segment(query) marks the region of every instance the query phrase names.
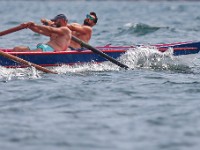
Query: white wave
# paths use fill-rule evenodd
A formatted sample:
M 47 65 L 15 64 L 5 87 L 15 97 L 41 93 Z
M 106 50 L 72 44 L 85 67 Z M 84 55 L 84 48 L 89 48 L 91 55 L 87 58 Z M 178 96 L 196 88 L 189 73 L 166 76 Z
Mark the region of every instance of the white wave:
M 33 67 L 29 68 L 31 67 L 27 68 L 7 68 L 0 66 L 0 80 L 2 81 L 6 81 L 4 82 L 9 81 L 15 79 L 34 79 L 41 78 L 40 74 L 39 74 L 38 70 L 37 70 Z
M 174 56 L 173 54 L 173 50 L 174 49 L 170 48 L 164 52 L 160 52 L 156 47 L 150 46 L 139 46 L 133 49 L 129 49 L 125 54 L 120 57 L 120 61 L 128 66 L 133 69 L 134 68 L 148 68 L 153 69 L 170 70 L 173 68 L 179 69 L 186 68 L 190 68 L 193 63 L 191 63 L 195 58 L 196 56 L 189 55 L 187 56 Z
M 107 62 L 100 63 L 92 62 L 90 63 L 78 64 L 71 66 L 67 65 L 63 65 L 58 67 L 55 67 L 54 70 L 55 71 L 59 73 L 73 73 L 90 72 L 94 72 L 111 71 L 116 71 L 120 69 L 119 66 L 115 66 L 117 65 L 110 63 L 112 62 L 105 61 Z
M 158 65 L 163 65 L 164 68 L 165 66 L 166 65 L 162 62 L 167 58 L 169 58 L 173 60 L 173 49 L 169 49 L 165 52 L 164 53 L 159 51 L 158 50 L 156 47 L 150 46 L 138 46 L 138 47 L 130 49 L 121 57 L 120 58 L 121 61 L 129 66 L 129 67 L 134 68 L 144 66 L 142 67 L 148 68 L 153 65 L 157 66 Z
M 130 49 L 123 55 L 118 59 L 118 61 L 126 65 L 131 69 L 138 68 L 160 69 L 162 69 L 166 70 L 169 69 L 173 66 L 182 64 L 184 63 L 180 63 L 177 57 L 173 56 L 173 49 L 169 48 L 167 51 L 163 52 L 157 51 L 159 50 L 155 47 L 151 46 L 141 46 L 134 48 Z M 122 68 L 108 61 L 105 62 L 101 63 L 98 63 L 94 62 L 83 64 L 78 64 L 73 66 L 63 65 L 59 67 L 55 67 L 54 70 L 55 71 L 59 73 L 78 73 L 95 71 L 99 72 L 100 71 L 118 71 Z

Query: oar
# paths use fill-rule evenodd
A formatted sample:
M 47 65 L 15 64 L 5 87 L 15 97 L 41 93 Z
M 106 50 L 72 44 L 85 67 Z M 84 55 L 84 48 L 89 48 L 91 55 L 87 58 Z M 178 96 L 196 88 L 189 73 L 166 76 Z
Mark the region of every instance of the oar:
M 21 25 L 14 27 L 7 30 L 5 30 L 1 32 L 0 31 L 0 36 L 1 36 L 11 33 L 21 30 L 27 28 L 24 26 Z
M 115 59 L 111 57 L 99 50 L 86 43 L 78 38 L 74 36 L 73 35 L 71 39 L 76 42 L 80 44 L 81 46 L 87 48 L 97 54 L 108 60 L 117 65 L 123 68 L 127 69 L 130 68 L 126 65 L 121 63 Z
M 39 70 L 44 72 L 47 73 L 57 74 L 57 72 L 52 71 L 45 68 L 41 66 L 30 62 L 25 60 L 13 55 L 7 53 L 0 50 L 0 55 L 4 57 L 12 60 L 19 63 L 26 65 L 31 67 L 32 66 Z
M 19 63 L 29 66 L 32 66 L 39 70 L 44 72 L 46 73 L 50 73 L 57 74 L 57 72 L 54 72 L 45 68 L 41 66 L 30 62 L 25 60 L 13 55 L 7 53 L 0 50 L 0 55 L 7 58 Z M 11 33 L 21 30 L 27 27 L 20 25 L 15 27 L 14 27 L 4 31 L 0 32 L 0 36 L 1 36 Z

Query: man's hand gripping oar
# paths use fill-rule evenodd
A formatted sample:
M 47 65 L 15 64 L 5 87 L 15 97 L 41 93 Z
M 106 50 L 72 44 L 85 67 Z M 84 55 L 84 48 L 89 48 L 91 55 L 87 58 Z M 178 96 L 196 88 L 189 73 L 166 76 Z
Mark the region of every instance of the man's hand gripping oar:
M 22 64 L 29 66 L 33 66 L 34 67 L 38 70 L 42 71 L 46 73 L 50 73 L 57 74 L 57 72 L 52 71 L 45 68 L 41 66 L 30 62 L 20 58 L 16 56 L 12 55 L 0 50 L 0 55 L 14 61 L 19 63 Z M 25 24 L 21 24 L 21 25 L 14 27 L 4 31 L 0 32 L 0 36 L 6 35 L 26 28 L 30 25 Z

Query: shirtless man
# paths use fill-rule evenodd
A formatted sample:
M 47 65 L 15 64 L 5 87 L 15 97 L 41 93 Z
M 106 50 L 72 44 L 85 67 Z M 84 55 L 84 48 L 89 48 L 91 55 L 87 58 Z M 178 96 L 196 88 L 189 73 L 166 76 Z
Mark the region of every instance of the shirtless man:
M 91 38 L 92 34 L 92 27 L 95 26 L 98 20 L 98 19 L 95 12 L 90 12 L 90 14 L 87 14 L 83 24 L 81 25 L 77 23 L 67 24 L 68 28 L 72 31 L 72 35 L 73 35 L 78 38 L 87 43 L 88 43 Z M 75 42 L 72 39 L 69 47 L 72 50 L 80 50 L 82 49 L 79 43 Z
M 37 33 L 50 37 L 50 39 L 47 43 L 43 44 L 38 44 L 37 47 L 33 48 L 25 47 L 27 46 L 21 46 L 15 47 L 14 46 L 13 51 L 22 51 L 45 52 L 61 51 L 65 51 L 67 50 L 71 40 L 71 32 L 69 28 L 67 26 L 68 21 L 65 15 L 63 14 L 59 14 L 53 19 L 51 20 L 53 20 L 56 27 L 42 25 L 38 25 L 32 22 L 24 23 L 21 25 L 28 28 Z

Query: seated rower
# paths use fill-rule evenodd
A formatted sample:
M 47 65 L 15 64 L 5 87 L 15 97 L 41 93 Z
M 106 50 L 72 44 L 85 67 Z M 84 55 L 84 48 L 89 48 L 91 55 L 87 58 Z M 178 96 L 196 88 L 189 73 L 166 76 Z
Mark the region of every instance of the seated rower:
M 30 29 L 34 32 L 50 37 L 50 39 L 47 43 L 43 44 L 39 44 L 34 48 L 30 48 L 26 46 L 18 46 L 13 48 L 13 51 L 23 51 L 42 52 L 47 52 L 60 51 L 64 51 L 68 50 L 68 47 L 70 43 L 71 39 L 71 32 L 69 28 L 67 26 L 68 21 L 67 17 L 63 14 L 59 14 L 53 19 L 54 21 L 54 25 L 56 26 L 51 26 L 39 25 L 32 22 L 29 22 L 21 24 L 21 25 Z
M 77 23 L 67 24 L 68 28 L 72 31 L 72 35 L 87 43 L 89 43 L 90 38 L 91 40 L 92 32 L 92 27 L 95 26 L 98 20 L 97 16 L 95 12 L 90 12 L 90 14 L 87 14 L 82 25 Z M 72 50 L 83 50 L 86 49 L 79 44 L 80 43 L 75 42 L 72 40 L 71 40 L 69 48 Z

